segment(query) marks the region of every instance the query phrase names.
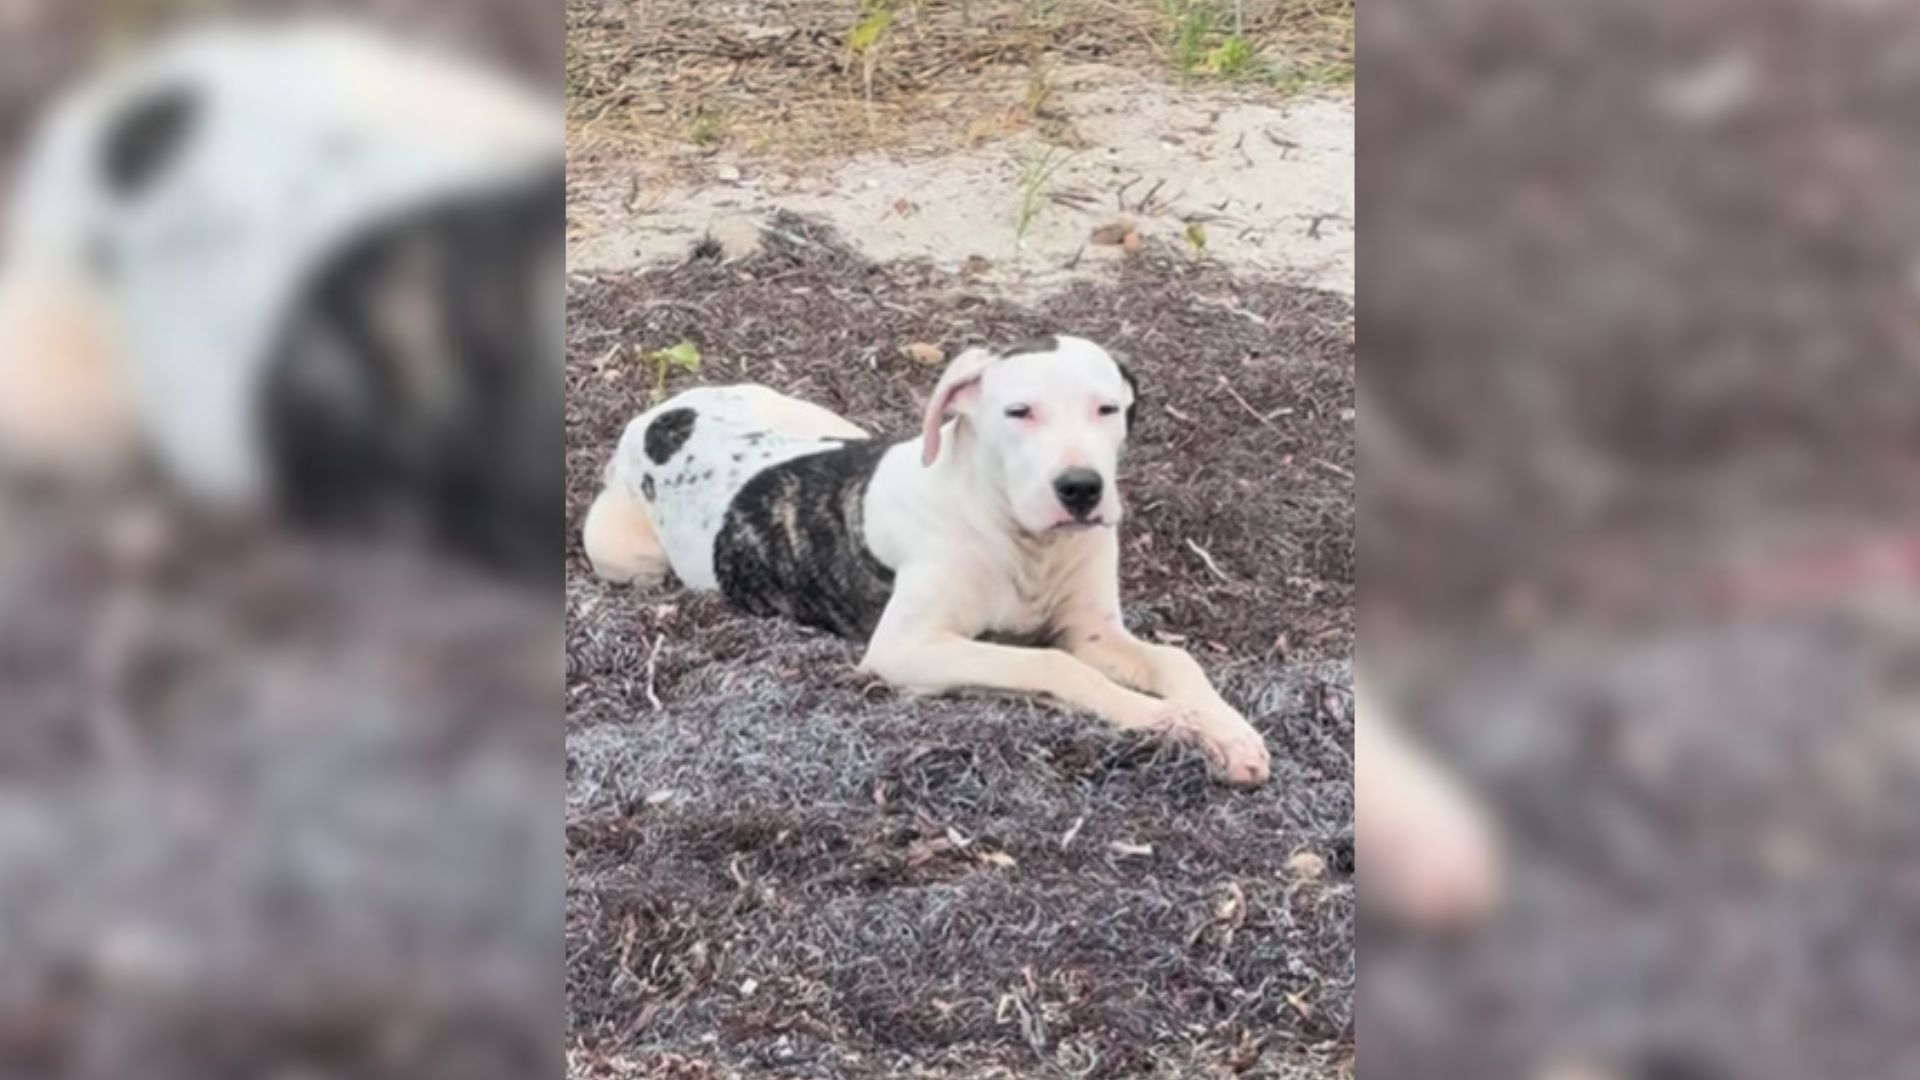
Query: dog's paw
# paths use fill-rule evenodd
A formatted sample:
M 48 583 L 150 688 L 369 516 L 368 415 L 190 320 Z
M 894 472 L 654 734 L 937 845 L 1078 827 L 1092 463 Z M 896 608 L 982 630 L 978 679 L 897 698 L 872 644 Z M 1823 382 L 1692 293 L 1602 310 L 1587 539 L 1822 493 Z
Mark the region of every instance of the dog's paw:
M 1228 717 L 1209 717 L 1209 723 L 1198 733 L 1201 742 L 1216 770 L 1229 783 L 1237 786 L 1256 787 L 1265 784 L 1270 777 L 1270 755 L 1263 736 L 1236 713 Z
M 1369 772 L 1356 788 L 1358 834 L 1369 902 L 1389 916 L 1416 928 L 1439 930 L 1472 924 L 1484 918 L 1495 907 L 1501 891 L 1502 863 L 1498 832 L 1480 804 L 1425 762 L 1410 760 Z
M 1150 727 L 1174 737 L 1191 741 L 1205 753 L 1215 773 L 1226 782 L 1237 786 L 1256 787 L 1266 783 L 1270 774 L 1270 756 L 1263 737 L 1238 713 L 1222 703 L 1197 703 L 1170 700 L 1158 702 Z

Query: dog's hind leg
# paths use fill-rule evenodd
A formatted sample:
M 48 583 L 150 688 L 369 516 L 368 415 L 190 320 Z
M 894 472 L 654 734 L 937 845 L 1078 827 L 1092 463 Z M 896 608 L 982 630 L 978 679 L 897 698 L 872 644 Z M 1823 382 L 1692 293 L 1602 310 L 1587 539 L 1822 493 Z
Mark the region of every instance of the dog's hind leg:
M 588 512 L 583 529 L 583 545 L 594 572 L 601 579 L 618 584 L 653 585 L 664 579 L 669 569 L 669 561 L 646 505 L 626 492 L 619 483 L 610 481 L 595 499 Z

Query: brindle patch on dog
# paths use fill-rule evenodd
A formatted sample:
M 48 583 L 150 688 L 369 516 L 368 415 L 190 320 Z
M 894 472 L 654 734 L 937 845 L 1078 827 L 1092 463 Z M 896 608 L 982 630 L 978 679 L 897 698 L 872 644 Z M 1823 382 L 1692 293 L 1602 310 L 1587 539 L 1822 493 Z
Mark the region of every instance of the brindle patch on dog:
M 865 546 L 861 502 L 888 442 L 853 441 L 838 448 L 804 456 L 766 469 L 749 481 L 731 501 L 714 546 L 715 572 L 721 591 L 737 606 L 754 615 L 784 617 L 863 642 L 871 636 L 891 595 L 895 575 Z

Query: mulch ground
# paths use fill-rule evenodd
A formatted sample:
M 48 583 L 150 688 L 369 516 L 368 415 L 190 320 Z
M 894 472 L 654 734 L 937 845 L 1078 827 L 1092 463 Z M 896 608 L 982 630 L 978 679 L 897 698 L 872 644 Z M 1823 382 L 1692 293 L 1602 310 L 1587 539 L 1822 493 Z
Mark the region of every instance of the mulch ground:
M 1354 577 L 1352 305 L 1345 298 L 1235 277 L 1172 252 L 1149 253 L 1110 280 L 1079 285 L 1030 309 L 984 298 L 960 281 L 914 265 L 872 265 L 811 222 L 778 218 L 759 255 L 730 265 L 709 254 L 637 275 L 569 282 L 568 848 L 568 977 L 572 1063 L 577 1074 L 805 1076 L 1192 1075 L 1226 1067 L 1266 1076 L 1327 1076 L 1351 1065 L 1354 1032 L 1350 665 Z M 1122 471 L 1132 509 L 1124 545 L 1128 617 L 1138 632 L 1185 642 L 1266 734 L 1275 752 L 1275 781 L 1253 794 L 1211 784 L 1196 754 L 1114 734 L 1091 720 L 1008 699 L 905 699 L 858 676 L 853 645 L 779 622 L 741 617 L 714 597 L 604 586 L 588 574 L 576 534 L 609 450 L 652 391 L 645 354 L 689 339 L 703 352 L 702 382 L 760 381 L 825 405 L 878 432 L 908 433 L 939 371 L 904 355 L 903 345 L 1009 342 L 1056 330 L 1084 334 L 1128 353 L 1141 377 L 1144 415 Z
M 1666 4 L 1650 0 L 1554 9 L 1494 0 L 1385 5 L 1369 12 L 1368 97 L 1360 126 L 1366 364 L 1366 597 L 1370 663 L 1393 656 L 1383 625 L 1428 656 L 1409 696 L 1507 813 L 1519 861 L 1510 910 L 1468 945 L 1369 938 L 1364 986 L 1368 1071 L 1405 1076 L 1539 1076 L 1555 1060 L 1615 1060 L 1617 1076 L 1879 1077 L 1912 1072 L 1913 1010 L 1920 959 L 1911 873 L 1920 810 L 1913 743 L 1916 565 L 1902 556 L 1859 558 L 1868 543 L 1911 541 L 1920 513 L 1919 303 L 1913 288 L 1920 161 L 1908 104 L 1920 90 L 1920 23 L 1911 8 L 1791 2 Z

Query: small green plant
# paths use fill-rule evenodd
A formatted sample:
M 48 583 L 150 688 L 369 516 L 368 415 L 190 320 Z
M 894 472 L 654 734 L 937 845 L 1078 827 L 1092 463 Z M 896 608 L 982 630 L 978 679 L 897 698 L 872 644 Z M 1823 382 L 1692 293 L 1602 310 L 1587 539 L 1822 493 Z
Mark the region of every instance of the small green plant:
M 1022 246 L 1043 205 L 1046 184 L 1073 156 L 1049 145 L 1043 153 L 1029 157 L 1022 165 L 1020 180 L 1020 198 L 1016 213 L 1016 242 Z
M 1057 5 L 1057 0 L 1023 0 L 1022 9 L 1022 19 L 1025 24 L 1030 26 L 1046 22 L 1052 17 Z
M 726 115 L 720 111 L 703 108 L 697 112 L 692 121 L 689 133 L 693 143 L 703 148 L 710 148 L 718 145 L 725 140 L 728 128 Z
M 1205 69 L 1212 74 L 1228 78 L 1240 78 L 1255 73 L 1259 58 L 1256 50 L 1244 36 L 1236 33 L 1229 36 L 1207 53 L 1204 63 Z
M 647 360 L 653 367 L 655 376 L 652 398 L 656 402 L 664 397 L 666 381 L 671 370 L 676 368 L 697 375 L 701 364 L 701 354 L 697 346 L 689 341 L 683 341 L 671 347 L 654 351 L 647 356 Z
M 874 77 L 884 49 L 885 40 L 895 21 L 898 0 L 860 0 L 859 17 L 848 33 L 847 42 L 849 53 L 860 61 L 865 102 L 871 106 Z
M 1215 28 L 1218 16 L 1214 8 L 1204 0 L 1161 0 L 1162 12 L 1169 25 L 1169 56 L 1175 68 L 1183 75 L 1191 74 L 1204 63 L 1207 57 L 1207 43 Z

